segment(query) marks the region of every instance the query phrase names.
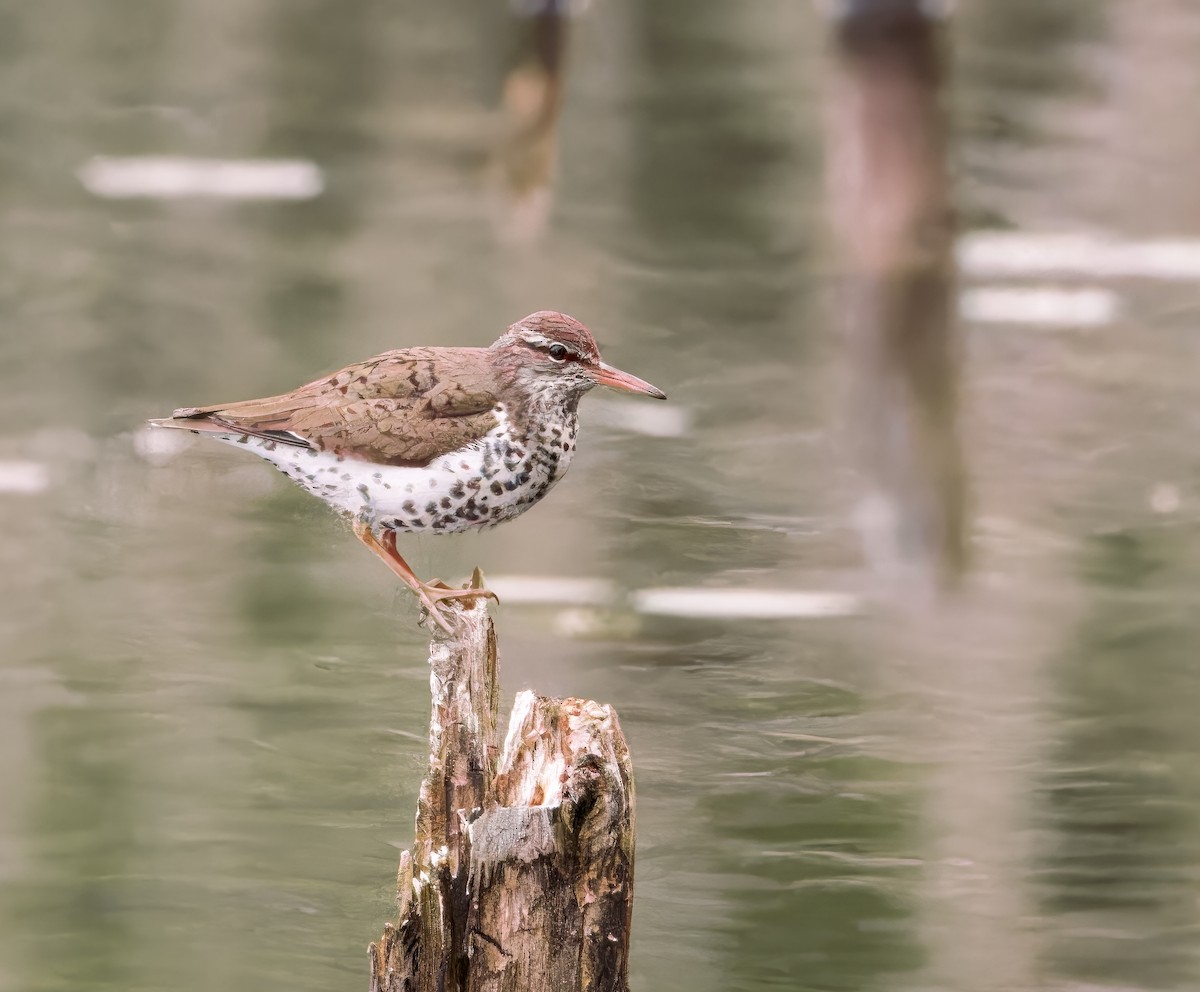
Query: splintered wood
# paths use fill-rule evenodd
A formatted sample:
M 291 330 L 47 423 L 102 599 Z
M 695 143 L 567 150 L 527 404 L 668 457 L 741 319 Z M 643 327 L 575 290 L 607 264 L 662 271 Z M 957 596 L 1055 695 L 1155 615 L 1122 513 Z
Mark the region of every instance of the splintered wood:
M 497 747 L 498 690 L 496 640 L 485 601 L 454 605 L 455 634 L 435 631 L 430 653 L 432 705 L 429 770 L 419 793 L 416 843 L 401 856 L 398 878 L 398 918 L 370 948 L 372 992 L 498 992 L 503 989 L 526 992 L 625 992 L 633 891 L 634 797 L 630 758 L 615 712 L 609 706 L 579 699 L 548 699 L 528 691 L 518 694 L 502 749 Z

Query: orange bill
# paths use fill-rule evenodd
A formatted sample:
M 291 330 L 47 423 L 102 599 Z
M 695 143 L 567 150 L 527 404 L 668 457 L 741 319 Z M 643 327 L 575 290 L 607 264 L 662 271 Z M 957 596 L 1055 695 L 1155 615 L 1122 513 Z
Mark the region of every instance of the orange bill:
M 628 373 L 615 368 L 601 361 L 597 368 L 593 369 L 592 374 L 597 384 L 620 390 L 647 395 L 657 399 L 667 399 L 666 394 L 656 387 L 647 382 Z

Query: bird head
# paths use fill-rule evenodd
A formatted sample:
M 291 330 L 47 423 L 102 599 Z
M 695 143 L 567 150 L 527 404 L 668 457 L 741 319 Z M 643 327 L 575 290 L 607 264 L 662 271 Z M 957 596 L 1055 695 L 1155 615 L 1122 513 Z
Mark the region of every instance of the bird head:
M 502 353 L 515 381 L 535 398 L 575 401 L 590 389 L 599 385 L 665 400 L 666 394 L 649 383 L 603 362 L 594 339 L 586 326 L 574 318 L 556 311 L 540 311 L 529 315 L 511 325 L 491 348 Z

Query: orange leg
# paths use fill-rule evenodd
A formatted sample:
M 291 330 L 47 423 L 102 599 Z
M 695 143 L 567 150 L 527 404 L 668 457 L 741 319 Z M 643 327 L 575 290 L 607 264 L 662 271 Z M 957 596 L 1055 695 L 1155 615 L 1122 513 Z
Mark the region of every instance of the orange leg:
M 479 588 L 455 589 L 446 586 L 438 580 L 424 582 L 418 578 L 396 548 L 396 536 L 393 530 L 385 530 L 382 540 L 376 537 L 369 524 L 361 520 L 355 520 L 353 527 L 355 535 L 374 553 L 378 556 L 401 581 L 412 590 L 420 602 L 438 624 L 449 634 L 454 632 L 443 612 L 439 610 L 437 604 L 444 600 L 482 596 L 498 599 L 490 590 Z

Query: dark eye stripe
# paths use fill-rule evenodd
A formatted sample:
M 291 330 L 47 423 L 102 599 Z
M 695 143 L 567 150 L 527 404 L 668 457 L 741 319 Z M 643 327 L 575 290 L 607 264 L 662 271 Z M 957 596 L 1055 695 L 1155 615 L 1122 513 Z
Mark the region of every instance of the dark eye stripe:
M 583 359 L 581 355 L 575 351 L 572 347 L 561 342 L 553 342 L 549 344 L 543 344 L 522 340 L 522 344 L 531 349 L 543 354 L 550 355 L 551 350 L 557 348 L 562 348 L 566 352 L 561 357 L 557 356 L 553 356 L 556 360 L 571 361 L 582 361 Z

